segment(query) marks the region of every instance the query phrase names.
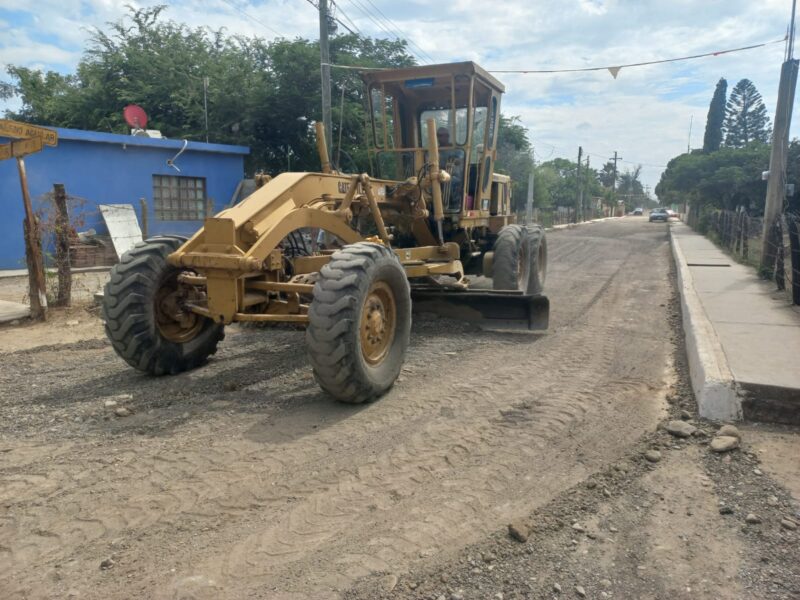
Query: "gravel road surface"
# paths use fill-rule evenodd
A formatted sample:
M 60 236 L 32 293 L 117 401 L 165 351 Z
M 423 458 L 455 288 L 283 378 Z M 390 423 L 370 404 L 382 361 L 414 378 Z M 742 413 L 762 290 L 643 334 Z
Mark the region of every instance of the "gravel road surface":
M 175 377 L 151 378 L 127 368 L 102 337 L 62 343 L 55 333 L 50 344 L 0 355 L 0 598 L 337 598 L 377 573 L 398 573 L 448 558 L 557 497 L 560 493 L 613 464 L 666 414 L 665 395 L 675 376 L 673 361 L 675 322 L 665 318 L 672 294 L 666 226 L 628 218 L 551 233 L 547 293 L 551 300 L 551 329 L 546 335 L 489 333 L 446 319 L 415 320 L 406 364 L 396 386 L 381 400 L 357 407 L 335 403 L 318 390 L 306 358 L 302 331 L 230 328 L 218 354 L 204 368 Z

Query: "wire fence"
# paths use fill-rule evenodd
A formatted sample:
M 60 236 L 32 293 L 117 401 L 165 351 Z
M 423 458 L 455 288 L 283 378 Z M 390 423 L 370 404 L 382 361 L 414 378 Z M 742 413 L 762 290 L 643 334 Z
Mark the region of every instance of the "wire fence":
M 537 208 L 533 208 L 533 222 L 544 227 L 552 227 L 558 225 L 564 225 L 599 218 L 610 215 L 610 209 L 586 208 L 582 214 L 573 207 L 553 206 L 555 207 Z M 525 214 L 521 212 L 518 216 L 518 222 L 524 222 Z
M 800 214 L 786 213 L 781 216 L 770 235 L 770 244 L 776 256 L 775 267 L 772 271 L 762 271 L 761 266 L 764 221 L 762 217 L 749 215 L 746 211 L 715 210 L 700 212 L 696 210 L 690 210 L 687 216 L 687 224 L 708 237 L 728 252 L 738 261 L 753 266 L 763 278 L 773 281 L 778 289 L 785 291 L 788 301 L 800 305 L 800 241 L 798 234 L 800 230 Z

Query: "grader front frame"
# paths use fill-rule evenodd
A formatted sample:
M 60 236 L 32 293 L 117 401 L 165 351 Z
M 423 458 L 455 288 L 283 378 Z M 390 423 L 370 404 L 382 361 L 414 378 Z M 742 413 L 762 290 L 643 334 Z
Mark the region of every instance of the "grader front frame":
M 372 113 L 373 155 L 381 173 L 395 177 L 374 179 L 366 174 L 343 174 L 331 165 L 321 123 L 316 130 L 322 173 L 283 173 L 270 180 L 237 205 L 205 220 L 204 227 L 185 243 L 173 238 L 154 238 L 136 247 L 115 267 L 105 291 L 106 330 L 116 351 L 135 368 L 154 374 L 179 372 L 199 365 L 215 351 L 225 325 L 237 322 L 292 323 L 305 325 L 310 361 L 319 384 L 339 400 L 358 403 L 381 394 L 393 384 L 401 367 L 410 334 L 412 296 L 415 308 L 499 326 L 546 330 L 549 303 L 541 293 L 546 269 L 546 242 L 541 228 L 516 225 L 510 208 L 510 178 L 493 173 L 502 85 L 472 62 L 369 73 L 364 77 Z M 314 249 L 299 232 L 324 231 L 334 248 Z M 493 289 L 471 289 L 469 274 L 493 275 Z

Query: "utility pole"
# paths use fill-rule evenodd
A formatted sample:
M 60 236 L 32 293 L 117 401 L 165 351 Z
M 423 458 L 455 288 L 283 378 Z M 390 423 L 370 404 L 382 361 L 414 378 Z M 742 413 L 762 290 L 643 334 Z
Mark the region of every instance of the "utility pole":
M 688 135 L 687 150 L 687 154 L 691 154 L 691 137 L 693 121 L 693 115 L 691 115 L 690 118 L 689 131 Z
M 328 9 L 328 0 L 319 0 L 320 49 L 321 71 L 322 120 L 323 122 L 327 147 L 329 157 L 331 153 L 332 127 L 331 104 L 330 60 L 329 55 L 328 26 L 329 22 Z
M 586 171 L 587 175 L 589 173 L 590 165 L 590 157 L 591 156 L 587 155 L 586 162 Z M 586 211 L 583 201 L 582 204 L 582 213 L 585 221 Z M 591 202 L 591 198 L 588 198 L 586 204 L 590 204 Z
M 582 160 L 582 146 L 579 146 L 576 175 L 577 191 L 576 205 L 575 216 L 574 222 L 577 223 L 579 211 L 582 211 L 582 189 L 580 176 Z
M 615 190 L 616 188 L 617 168 L 617 162 L 623 158 L 618 156 L 618 152 L 615 150 L 613 159 L 609 157 L 609 160 L 613 160 L 614 165 L 613 169 L 612 188 L 612 195 L 614 204 L 612 208 L 612 216 L 616 216 L 616 194 Z
M 208 113 L 207 96 L 209 83 L 209 79 L 206 75 L 203 78 L 203 86 L 204 108 L 205 132 L 206 143 L 210 142 L 209 141 L 209 136 Z
M 776 225 L 781 215 L 786 194 L 786 170 L 789 132 L 798 72 L 798 60 L 792 58 L 793 52 L 795 12 L 796 0 L 793 3 L 786 59 L 782 66 L 774 124 L 767 191 L 766 196 L 762 241 L 762 251 L 760 267 L 762 273 L 770 273 L 774 271 L 778 245 L 783 243 L 776 236 Z
M 533 214 L 534 192 L 534 181 L 535 159 L 534 149 L 531 146 L 531 169 L 529 174 L 526 204 L 526 224 L 531 225 L 533 222 Z

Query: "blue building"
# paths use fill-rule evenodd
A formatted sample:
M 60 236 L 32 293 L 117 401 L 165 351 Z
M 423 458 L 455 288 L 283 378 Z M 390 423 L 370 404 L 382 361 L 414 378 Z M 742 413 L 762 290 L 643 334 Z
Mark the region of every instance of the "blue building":
M 81 230 L 92 228 L 101 234 L 106 231 L 97 204 L 133 204 L 141 223 L 141 197 L 147 200 L 148 236 L 167 233 L 191 235 L 200 227 L 208 211 L 217 212 L 229 204 L 244 176 L 244 157 L 250 152 L 247 147 L 144 137 L 55 128 L 59 138 L 57 147 L 45 147 L 42 151 L 25 158 L 30 193 L 36 207 L 36 198 L 51 191 L 54 183 L 63 183 L 68 195 L 84 199 Z M 25 255 L 22 224 L 24 213 L 16 160 L 0 161 L 0 269 L 25 269 Z

